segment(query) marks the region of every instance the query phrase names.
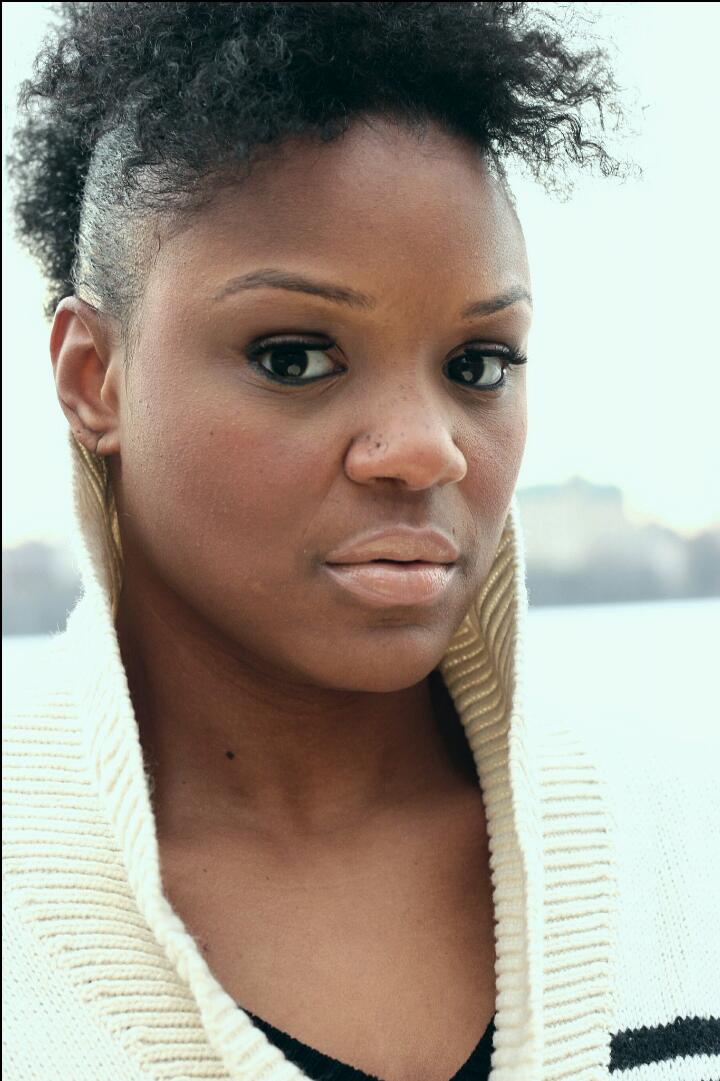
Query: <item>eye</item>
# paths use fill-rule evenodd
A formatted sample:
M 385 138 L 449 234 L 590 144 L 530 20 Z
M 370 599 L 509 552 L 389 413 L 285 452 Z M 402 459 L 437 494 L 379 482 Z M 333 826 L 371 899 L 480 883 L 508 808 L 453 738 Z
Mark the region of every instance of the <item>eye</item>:
M 506 369 L 510 363 L 522 363 L 519 357 L 513 356 L 512 351 L 504 351 L 499 355 L 495 353 L 469 348 L 465 352 L 448 362 L 447 369 L 453 378 L 457 378 L 461 384 L 475 389 L 488 390 L 498 389 L 504 385 Z
M 330 364 L 325 352 L 333 346 L 333 342 L 319 343 L 294 340 L 274 343 L 260 343 L 247 352 L 250 363 L 262 372 L 267 378 L 284 383 L 305 383 L 312 382 L 333 373 L 334 369 L 329 372 L 322 370 L 323 364 Z M 265 357 L 271 358 L 266 362 L 262 362 Z

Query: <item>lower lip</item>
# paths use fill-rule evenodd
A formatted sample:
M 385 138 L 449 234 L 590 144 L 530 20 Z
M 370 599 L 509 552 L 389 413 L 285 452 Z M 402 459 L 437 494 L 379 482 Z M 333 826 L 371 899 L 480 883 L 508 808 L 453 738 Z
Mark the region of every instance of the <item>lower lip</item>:
M 325 564 L 326 569 L 337 583 L 348 592 L 371 606 L 380 607 L 403 605 L 407 606 L 434 603 L 443 596 L 455 574 L 455 565 L 421 562 L 401 563 L 369 562 L 354 564 Z

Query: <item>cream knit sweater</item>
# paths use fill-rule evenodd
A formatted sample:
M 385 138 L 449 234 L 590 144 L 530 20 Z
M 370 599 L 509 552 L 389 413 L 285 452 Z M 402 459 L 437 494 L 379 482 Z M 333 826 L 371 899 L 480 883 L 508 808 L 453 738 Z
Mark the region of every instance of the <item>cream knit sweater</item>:
M 526 601 L 521 543 L 514 503 L 490 575 L 451 642 L 440 668 L 473 752 L 486 808 L 496 925 L 496 1016 L 491 1081 L 596 1081 L 609 1075 L 630 1081 L 720 1081 L 720 800 L 717 757 L 681 740 L 682 717 L 674 747 L 587 735 L 537 723 L 523 701 L 521 671 Z M 4 760 L 4 979 L 3 1076 L 10 1081 L 143 1081 L 166 1079 L 289 1081 L 306 1076 L 276 1049 L 216 981 L 199 948 L 163 894 L 155 826 L 138 733 L 110 611 L 111 567 L 94 493 L 75 462 L 75 500 L 83 544 L 84 596 L 70 616 L 67 631 L 52 640 L 23 709 L 6 721 Z

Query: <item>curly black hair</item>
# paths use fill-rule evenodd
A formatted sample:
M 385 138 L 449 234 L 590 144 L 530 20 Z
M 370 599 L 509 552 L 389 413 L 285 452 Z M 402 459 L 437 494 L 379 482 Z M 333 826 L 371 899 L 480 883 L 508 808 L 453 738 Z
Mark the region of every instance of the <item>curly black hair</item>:
M 583 108 L 594 105 L 604 132 L 606 115 L 623 116 L 605 49 L 572 46 L 564 22 L 568 6 L 501 2 L 412 2 L 150 3 L 65 3 L 52 5 L 58 23 L 35 60 L 33 77 L 20 86 L 21 116 L 7 160 L 18 239 L 39 260 L 50 289 L 45 314 L 50 319 L 61 298 L 76 293 L 118 319 L 125 334 L 142 285 L 142 267 L 154 226 L 149 211 L 171 223 L 201 206 L 217 183 L 239 183 L 253 163 L 290 135 L 315 135 L 326 142 L 337 137 L 357 118 L 374 113 L 403 120 L 412 126 L 432 121 L 477 145 L 505 181 L 504 157 L 516 157 L 544 185 L 561 191 L 566 165 L 598 161 L 604 175 L 619 175 L 625 169 L 589 131 Z

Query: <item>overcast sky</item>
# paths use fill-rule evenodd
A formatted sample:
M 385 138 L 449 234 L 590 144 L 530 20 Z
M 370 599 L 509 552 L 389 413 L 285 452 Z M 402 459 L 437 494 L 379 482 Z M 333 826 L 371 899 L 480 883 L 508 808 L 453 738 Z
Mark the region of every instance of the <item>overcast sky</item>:
M 619 148 L 643 166 L 644 178 L 623 181 L 577 175 L 577 187 L 567 203 L 513 174 L 513 185 L 529 250 L 535 307 L 528 373 L 530 432 L 520 484 L 558 483 L 574 475 L 622 487 L 630 505 L 643 515 L 687 532 L 720 521 L 720 359 L 714 313 L 717 307 L 719 250 L 716 45 L 720 31 L 720 3 L 607 3 L 584 5 L 601 15 L 594 28 L 611 46 L 617 78 L 627 89 L 630 122 L 638 134 Z M 3 545 L 31 538 L 63 541 L 72 529 L 66 425 L 55 396 L 48 350 L 49 329 L 41 313 L 45 286 L 36 267 L 12 239 L 3 174 Z M 3 4 L 3 144 L 14 123 L 15 86 L 27 75 L 48 23 L 47 3 Z

